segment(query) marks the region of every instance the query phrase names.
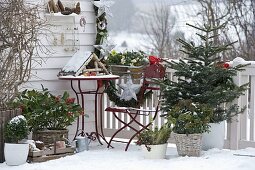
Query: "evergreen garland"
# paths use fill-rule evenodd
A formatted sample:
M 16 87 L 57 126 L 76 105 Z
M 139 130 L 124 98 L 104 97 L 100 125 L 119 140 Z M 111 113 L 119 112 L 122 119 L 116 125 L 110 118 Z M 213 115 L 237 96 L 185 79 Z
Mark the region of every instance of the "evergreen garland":
M 120 107 L 139 107 L 143 104 L 146 99 L 150 97 L 153 92 L 151 90 L 144 93 L 143 92 L 142 87 L 140 90 L 137 95 L 137 100 L 136 100 L 132 98 L 131 100 L 127 101 L 126 101 L 122 99 L 121 101 L 119 94 L 118 95 L 118 90 L 116 89 L 115 84 L 113 81 L 109 81 L 109 83 L 110 84 L 106 85 L 105 93 L 106 92 L 110 100 L 115 103 L 115 105 L 119 106 Z
M 103 40 L 107 38 L 108 34 L 107 28 L 107 24 L 106 13 L 103 13 L 101 16 L 97 17 L 96 17 L 96 26 L 97 30 L 96 39 L 95 45 L 99 45 L 103 43 Z M 95 48 L 94 53 L 98 56 L 100 56 L 100 52 L 99 50 Z M 100 22 L 103 22 L 105 24 L 105 28 L 104 29 L 100 28 Z M 97 16 L 98 14 L 98 7 L 94 6 L 95 14 Z M 94 0 L 97 1 L 101 1 L 99 0 Z

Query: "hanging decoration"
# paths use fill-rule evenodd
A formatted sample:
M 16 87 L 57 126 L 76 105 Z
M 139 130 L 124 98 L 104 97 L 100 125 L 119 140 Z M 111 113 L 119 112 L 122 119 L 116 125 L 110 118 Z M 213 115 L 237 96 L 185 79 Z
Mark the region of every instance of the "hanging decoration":
M 100 51 L 100 53 L 102 57 L 99 58 L 101 58 L 105 56 L 107 56 L 111 53 L 110 52 L 116 45 L 109 41 L 102 41 L 104 42 L 100 45 L 94 45 L 95 48 Z
M 84 16 L 81 16 L 80 21 L 80 26 L 83 27 L 83 32 L 85 32 L 86 20 Z
M 94 44 L 95 49 L 94 53 L 98 56 L 102 55 L 103 57 L 99 58 L 102 60 L 104 59 L 104 56 L 108 55 L 110 51 L 116 46 L 107 41 L 108 32 L 107 29 L 107 20 L 106 15 L 108 16 L 112 16 L 110 11 L 110 7 L 113 3 L 113 1 L 100 0 L 95 0 L 93 4 L 95 9 L 96 19 L 97 32 L 95 46 Z M 114 81 L 109 81 L 111 82 L 107 82 L 107 83 L 105 91 L 107 94 L 110 100 L 115 103 L 115 105 L 119 106 L 128 107 L 139 107 L 145 100 L 151 96 L 152 92 L 151 90 L 144 93 L 141 89 L 142 88 L 137 88 L 133 86 L 132 85 L 131 92 L 131 96 L 132 96 L 129 101 L 127 99 L 122 92 L 121 96 L 118 92 L 118 90 L 115 85 Z M 125 93 L 124 89 L 128 87 L 128 85 L 121 85 Z M 134 95 L 133 91 L 135 91 L 135 95 Z
M 107 19 L 106 17 L 107 15 L 112 16 L 110 10 L 110 6 L 115 2 L 111 1 L 101 0 L 102 1 L 95 0 L 93 3 L 94 5 L 96 17 L 96 20 L 97 32 L 95 45 L 102 45 L 107 39 L 108 34 L 107 27 Z M 107 46 L 102 46 L 100 47 L 96 47 L 94 53 L 98 56 L 101 56 L 100 53 L 103 51 L 97 48 L 105 47 Z M 100 59 L 104 59 L 104 55 L 107 53 L 103 54 L 102 53 L 102 57 L 100 57 Z M 107 52 L 107 49 L 106 50 Z
M 123 90 L 122 94 L 120 95 L 120 99 L 123 100 L 128 101 L 132 99 L 135 99 L 137 102 L 137 97 L 136 95 L 139 91 L 141 87 L 141 85 L 139 84 L 133 84 L 131 77 L 129 75 L 127 82 L 128 83 L 123 84 L 123 83 L 119 85 Z
M 147 98 L 151 97 L 151 96 L 153 92 L 151 90 L 144 93 L 143 92 L 141 88 L 140 88 L 138 93 L 136 95 L 138 98 L 138 100 L 136 100 L 133 98 L 127 101 L 123 99 L 120 98 L 121 95 L 118 92 L 118 90 L 115 85 L 114 81 L 109 81 L 107 85 L 105 91 L 107 94 L 110 100 L 115 103 L 116 106 L 123 107 L 140 107 L 144 102 Z
M 106 28 L 106 20 L 102 20 L 104 21 L 99 21 L 97 24 L 97 28 L 100 30 L 105 30 Z
M 110 10 L 110 6 L 111 6 L 115 3 L 112 1 L 100 0 L 102 1 L 94 1 L 94 3 L 93 3 L 98 9 L 97 17 L 99 17 L 104 14 L 106 14 L 110 16 L 112 16 L 112 14 Z

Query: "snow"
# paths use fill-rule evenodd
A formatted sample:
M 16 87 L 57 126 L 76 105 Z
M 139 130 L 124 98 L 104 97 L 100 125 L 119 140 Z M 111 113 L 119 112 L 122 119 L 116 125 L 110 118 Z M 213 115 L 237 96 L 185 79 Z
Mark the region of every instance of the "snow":
M 20 115 L 13 117 L 10 121 L 11 124 L 19 124 L 21 120 L 22 120 L 26 121 L 25 117 L 23 115 Z
M 233 154 L 247 155 L 251 155 L 255 156 L 255 148 L 249 148 L 241 150 L 226 150 L 212 149 L 208 151 L 203 151 L 201 157 L 179 157 L 176 150 L 175 145 L 169 144 L 167 151 L 167 158 L 159 160 L 144 159 L 141 151 L 140 146 L 131 145 L 127 152 L 124 151 L 125 145 L 117 143 L 113 143 L 114 148 L 107 149 L 105 145 L 100 146 L 96 143 L 93 143 L 93 146 L 90 146 L 90 150 L 75 154 L 75 155 L 62 158 L 55 160 L 48 161 L 43 163 L 38 163 L 26 164 L 18 166 L 8 166 L 4 163 L 0 164 L 0 170 L 51 170 L 49 169 L 59 170 L 106 170 L 158 170 L 206 170 L 251 170 L 255 169 L 255 157 L 247 156 L 237 156 Z

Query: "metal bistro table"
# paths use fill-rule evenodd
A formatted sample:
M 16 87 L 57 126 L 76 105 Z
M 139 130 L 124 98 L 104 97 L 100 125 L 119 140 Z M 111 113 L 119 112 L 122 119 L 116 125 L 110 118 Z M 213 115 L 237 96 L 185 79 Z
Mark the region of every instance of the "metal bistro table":
M 102 100 L 104 85 L 108 83 L 103 84 L 103 80 L 107 82 L 111 80 L 119 79 L 119 76 L 115 75 L 100 75 L 98 76 L 60 76 L 59 79 L 62 80 L 69 80 L 71 83 L 71 87 L 73 91 L 74 91 L 76 95 L 77 101 L 82 107 L 84 111 L 85 107 L 85 96 L 88 94 L 94 94 L 95 96 L 95 101 L 94 105 L 95 111 L 95 132 L 91 132 L 90 134 L 86 133 L 86 134 L 90 139 L 95 140 L 97 139 L 100 144 L 103 145 L 101 141 L 100 140 L 100 136 L 108 145 L 108 143 L 105 138 L 103 131 L 102 114 Z M 81 81 L 95 81 L 96 79 L 96 85 L 97 83 L 95 90 L 86 90 L 82 89 L 81 85 Z M 82 125 L 81 132 L 82 133 L 78 134 L 79 128 L 80 119 L 78 116 L 77 123 L 77 127 L 75 137 L 78 135 L 85 136 L 84 120 L 84 116 L 83 115 L 81 119 Z M 98 106 L 100 106 L 100 113 L 98 113 Z M 100 94 L 100 100 L 98 103 L 98 97 Z M 75 89 L 74 87 L 75 86 L 79 89 Z M 100 125 L 100 130 L 98 126 L 98 125 Z M 81 103 L 80 101 L 81 98 Z

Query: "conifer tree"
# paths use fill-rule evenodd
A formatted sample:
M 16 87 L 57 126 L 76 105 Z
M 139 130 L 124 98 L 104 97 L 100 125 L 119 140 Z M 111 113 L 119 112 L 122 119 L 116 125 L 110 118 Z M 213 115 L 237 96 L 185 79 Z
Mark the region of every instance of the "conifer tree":
M 179 81 L 175 82 L 168 79 L 161 82 L 163 94 L 162 110 L 167 112 L 171 110 L 171 108 L 181 100 L 185 100 L 187 99 L 203 104 L 208 104 L 214 109 L 214 113 L 210 121 L 211 123 L 218 122 L 225 120 L 231 120 L 231 117 L 244 111 L 245 107 L 240 109 L 237 105 L 230 103 L 239 96 L 248 88 L 248 83 L 238 87 L 233 81 L 233 76 L 236 76 L 238 71 L 243 69 L 244 65 L 240 65 L 232 67 L 227 63 L 221 61 L 221 55 L 223 51 L 230 50 L 230 46 L 234 43 L 224 45 L 214 44 L 213 39 L 216 37 L 212 34 L 215 29 L 219 30 L 224 26 L 213 27 L 205 25 L 201 28 L 193 25 L 187 24 L 201 32 L 196 34 L 199 38 L 199 43 L 189 42 L 180 39 L 176 40 L 181 44 L 183 48 L 181 51 L 187 55 L 187 57 L 178 61 L 173 61 L 167 62 L 166 66 L 176 71 L 174 74 Z M 228 107 L 226 107 L 225 103 L 228 103 Z

